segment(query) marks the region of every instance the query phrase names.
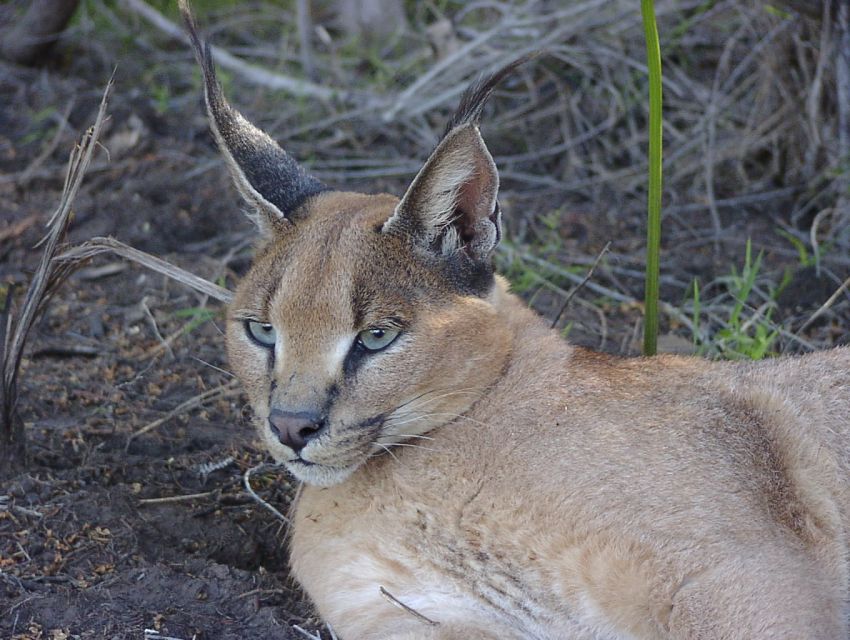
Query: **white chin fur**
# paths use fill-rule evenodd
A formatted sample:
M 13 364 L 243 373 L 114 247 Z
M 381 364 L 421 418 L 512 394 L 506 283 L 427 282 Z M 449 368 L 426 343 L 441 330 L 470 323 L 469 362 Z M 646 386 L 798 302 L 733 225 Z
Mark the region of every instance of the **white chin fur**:
M 354 472 L 358 465 L 341 468 L 335 468 L 316 465 L 308 466 L 298 462 L 284 463 L 289 472 L 299 480 L 310 485 L 322 487 L 329 487 L 344 482 Z

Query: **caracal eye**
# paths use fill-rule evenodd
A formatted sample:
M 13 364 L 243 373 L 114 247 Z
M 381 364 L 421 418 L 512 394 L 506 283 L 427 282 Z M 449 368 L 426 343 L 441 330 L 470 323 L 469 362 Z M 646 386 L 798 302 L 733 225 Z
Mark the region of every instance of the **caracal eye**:
M 276 340 L 276 331 L 272 324 L 253 321 L 247 321 L 247 331 L 251 338 L 260 344 L 265 347 L 274 347 Z
M 373 328 L 362 331 L 358 335 L 358 342 L 369 351 L 378 351 L 383 349 L 390 345 L 399 334 L 398 330 L 386 328 Z

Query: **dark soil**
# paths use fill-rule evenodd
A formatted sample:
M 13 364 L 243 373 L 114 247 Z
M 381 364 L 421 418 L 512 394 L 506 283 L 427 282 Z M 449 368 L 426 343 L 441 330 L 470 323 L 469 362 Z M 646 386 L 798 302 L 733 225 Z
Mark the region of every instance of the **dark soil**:
M 233 638 L 299 638 L 292 625 L 314 626 L 309 607 L 287 576 L 286 525 L 252 499 L 242 486 L 244 471 L 265 461 L 254 441 L 245 402 L 237 393 L 185 413 L 130 441 L 131 434 L 199 394 L 231 381 L 224 358 L 221 305 L 131 265 L 104 258 L 73 276 L 54 299 L 31 335 L 21 372 L 19 408 L 28 435 L 28 459 L 18 469 L 0 471 L 0 638 Z M 230 286 L 248 263 L 250 230 L 219 164 L 193 178 L 185 175 L 198 167 L 197 156 L 215 160 L 196 101 L 186 104 L 200 125 L 186 128 L 135 108 L 119 88 L 110 110 L 112 119 L 103 139 L 113 157 L 98 154 L 76 203 L 70 242 L 109 234 Z M 93 121 L 100 87 L 51 76 L 49 95 L 35 82 L 38 72 L 1 68 L 0 93 L 15 100 L 0 102 L 0 282 L 26 284 L 39 256 L 35 245 L 61 193 L 66 155 L 75 136 Z M 54 97 L 59 104 L 76 95 L 71 127 L 54 152 L 25 182 L 20 177 L 50 138 L 28 143 L 25 138 L 39 125 L 32 118 Z M 283 471 L 257 472 L 251 485 L 265 499 L 286 514 L 294 488 Z M 121 136 L 132 141 L 134 126 L 143 132 L 135 144 L 121 152 Z

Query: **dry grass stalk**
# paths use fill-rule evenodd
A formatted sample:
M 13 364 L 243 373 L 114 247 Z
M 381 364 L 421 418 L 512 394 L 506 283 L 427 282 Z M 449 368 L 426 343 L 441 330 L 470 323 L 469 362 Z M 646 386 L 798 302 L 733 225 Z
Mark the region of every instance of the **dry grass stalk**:
M 59 244 L 67 230 L 73 203 L 94 153 L 106 115 L 106 107 L 113 82 L 110 78 L 104 91 L 95 122 L 71 152 L 63 190 L 59 205 L 48 221 L 48 233 L 39 244 L 44 246 L 42 255 L 20 308 L 16 315 L 12 309 L 11 291 L 7 295 L 3 315 L 0 361 L 2 367 L 0 385 L 0 459 L 11 465 L 22 460 L 25 453 L 25 435 L 20 418 L 17 414 L 17 385 L 21 361 L 28 334 L 37 319 L 43 311 L 50 297 L 71 272 L 67 264 L 53 262 Z
M 224 303 L 229 303 L 233 296 L 232 292 L 155 256 L 129 246 L 111 237 L 101 237 L 92 239 L 67 250 L 55 258 L 56 262 L 68 265 L 73 268 L 95 256 L 104 253 L 111 253 L 141 265 Z

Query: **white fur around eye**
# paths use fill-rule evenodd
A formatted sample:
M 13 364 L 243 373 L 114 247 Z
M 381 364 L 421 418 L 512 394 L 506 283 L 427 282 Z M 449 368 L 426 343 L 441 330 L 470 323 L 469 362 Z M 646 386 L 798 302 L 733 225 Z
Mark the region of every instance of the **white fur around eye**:
M 329 352 L 327 360 L 328 370 L 331 374 L 339 370 L 352 345 L 353 339 L 349 334 L 339 339 L 332 349 Z

